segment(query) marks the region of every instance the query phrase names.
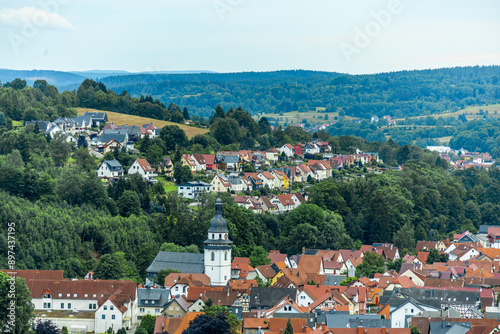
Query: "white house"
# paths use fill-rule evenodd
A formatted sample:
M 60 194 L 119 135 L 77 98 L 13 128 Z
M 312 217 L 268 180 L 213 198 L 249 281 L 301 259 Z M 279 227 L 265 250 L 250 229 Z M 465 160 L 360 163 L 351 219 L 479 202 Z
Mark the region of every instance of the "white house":
M 212 187 L 212 184 L 201 181 L 192 181 L 179 185 L 178 188 L 178 195 L 184 197 L 184 198 L 195 199 L 204 192 L 210 192 Z
M 392 328 L 408 328 L 409 324 L 406 319 L 410 320 L 412 316 L 416 316 L 420 313 L 424 311 L 438 311 L 438 309 L 427 306 L 413 302 L 410 300 L 390 312 L 390 316 Z
M 124 170 L 120 163 L 116 160 L 105 160 L 101 165 L 97 171 L 98 177 L 103 178 L 117 178 L 124 175 Z
M 294 209 L 300 205 L 301 201 L 296 194 L 284 194 L 280 195 L 276 195 L 270 199 L 271 204 L 276 205 L 277 205 L 278 211 L 279 213 L 288 212 Z
M 215 192 L 219 191 L 220 192 L 226 192 L 231 189 L 231 184 L 227 177 L 223 174 L 218 174 L 216 175 L 215 175 L 210 184 L 211 184 L 211 191 Z
M 313 303 L 314 301 L 314 299 L 310 297 L 306 290 L 308 289 L 306 288 L 300 292 L 297 297 L 297 302 L 300 306 L 305 307 L 306 307 Z
M 290 144 L 285 144 L 281 147 L 277 149 L 282 153 L 284 152 L 287 157 L 293 157 L 295 152 L 294 147 Z
M 137 159 L 132 165 L 129 169 L 128 172 L 129 175 L 133 174 L 138 173 L 147 181 L 153 178 L 157 175 L 154 170 L 147 161 L 146 159 Z
M 138 288 L 138 320 L 140 320 L 144 315 L 149 314 L 155 316 L 162 316 L 163 307 L 171 298 L 170 289 L 160 289 L 142 288 Z
M 67 279 L 63 279 L 63 271 L 49 271 L 19 270 L 15 275 L 25 279 L 30 292 L 34 309 L 45 316 L 36 317 L 37 319 L 46 318 L 50 319 L 59 327 L 66 326 L 70 332 L 90 332 L 103 333 L 111 327 L 115 331 L 123 327 L 129 330 L 137 321 L 137 285 L 134 281 L 119 280 Z
M 262 180 L 264 188 L 266 186 L 270 188 L 268 189 L 273 189 L 275 186 L 275 178 L 270 172 L 267 171 L 261 172 L 256 176 Z

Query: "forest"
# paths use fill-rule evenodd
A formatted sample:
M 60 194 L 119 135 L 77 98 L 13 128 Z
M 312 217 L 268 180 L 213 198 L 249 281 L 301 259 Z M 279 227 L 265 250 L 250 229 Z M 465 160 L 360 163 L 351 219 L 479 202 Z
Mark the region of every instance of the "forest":
M 345 115 L 368 119 L 373 115 L 381 116 L 388 115 L 394 118 L 431 115 L 448 110 L 456 111 L 468 106 L 496 103 L 500 100 L 500 66 L 479 67 L 475 66 L 413 71 L 392 72 L 369 75 L 349 75 L 337 73 L 306 71 L 301 70 L 269 72 L 181 74 L 133 75 L 118 76 L 103 78 L 102 83 L 116 91 L 126 91 L 133 96 L 148 94 L 168 105 L 172 103 L 188 107 L 192 114 L 206 118 L 210 117 L 215 106 L 219 103 L 225 109 L 239 105 L 252 115 L 297 111 L 307 111 L 321 108 L 326 112 L 344 111 Z

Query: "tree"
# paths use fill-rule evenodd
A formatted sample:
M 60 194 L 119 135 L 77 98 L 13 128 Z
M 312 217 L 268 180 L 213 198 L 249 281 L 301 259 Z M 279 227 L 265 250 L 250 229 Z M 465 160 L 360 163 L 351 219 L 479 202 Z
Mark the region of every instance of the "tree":
M 4 112 L 0 112 L 0 127 L 6 127 L 7 125 L 7 119 Z
M 183 164 L 180 162 L 178 162 L 174 164 L 174 178 L 177 184 L 182 184 L 193 180 L 193 175 L 189 166 L 185 165 L 181 165 Z
M 57 166 L 61 166 L 65 164 L 68 159 L 71 153 L 72 149 L 72 144 L 66 141 L 66 135 L 61 132 L 57 132 L 54 136 L 50 141 L 49 146 L 49 151 L 52 159 Z
M 68 328 L 65 326 L 63 326 L 61 332 L 61 334 L 69 334 Z M 127 334 L 125 333 L 120 332 L 120 330 L 116 333 L 119 334 Z
M 221 118 L 225 118 L 226 116 L 224 109 L 218 104 L 215 109 L 215 111 L 213 115 L 210 119 L 210 124 L 214 123 L 217 119 Z
M 37 320 L 35 330 L 35 334 L 59 334 L 59 330 L 55 323 L 50 320 Z
M 142 317 L 141 322 L 139 327 L 142 328 L 144 328 L 147 332 L 149 334 L 154 334 L 154 329 L 155 325 L 156 317 L 149 314 L 147 314 Z
M 31 322 L 34 317 L 33 310 L 34 310 L 29 289 L 27 287 L 24 279 L 18 277 L 14 278 L 9 277 L 6 273 L 0 272 L 0 330 L 5 333 L 9 332 L 23 334 L 28 334 L 31 326 Z M 12 288 L 15 289 L 15 294 L 11 294 Z M 11 315 L 13 311 L 15 316 Z
M 421 334 L 421 332 L 416 326 L 412 326 L 411 328 L 410 326 L 411 334 Z
M 163 287 L 165 282 L 165 278 L 172 273 L 180 273 L 180 271 L 173 269 L 161 269 L 157 274 L 155 277 L 155 283 Z
M 84 135 L 80 135 L 78 138 L 77 143 L 77 147 L 79 148 L 83 147 L 84 148 L 88 148 L 88 143 Z M 38 123 L 39 122 L 35 123 L 38 124 Z
M 139 327 L 138 327 L 134 333 L 135 334 L 148 334 L 147 330 L 145 328 Z
M 387 270 L 394 270 L 398 272 L 401 270 L 401 266 L 403 262 L 403 259 L 401 258 L 399 258 L 393 261 L 390 258 L 388 261 L 387 266 Z
M 199 253 L 199 247 L 194 244 L 192 244 L 188 246 L 182 246 L 172 243 L 168 243 L 166 242 L 161 245 L 160 250 L 160 251 L 175 252 L 197 253 Z
M 406 223 L 401 229 L 393 234 L 393 241 L 394 245 L 400 249 L 400 250 L 407 249 L 409 250 L 414 248 L 415 244 L 414 229 L 411 223 Z
M 95 157 L 90 154 L 88 149 L 83 147 L 79 147 L 73 154 L 73 158 L 74 158 L 77 165 L 82 166 L 84 170 L 89 171 L 95 171 L 96 169 Z
M 363 258 L 363 262 L 356 267 L 356 276 L 359 277 L 363 276 L 368 277 L 372 277 L 376 273 L 381 273 L 385 272 L 385 261 L 383 257 L 374 252 L 366 252 Z
M 184 106 L 182 114 L 184 119 L 187 120 L 191 119 L 190 118 L 189 114 L 188 109 L 189 108 L 185 107 Z
M 229 325 L 226 321 L 226 316 L 223 314 L 218 314 L 217 316 L 213 317 L 203 314 L 201 314 L 191 321 L 188 328 L 181 333 L 184 334 L 232 334 L 231 329 Z
M 118 201 L 118 206 L 120 215 L 124 217 L 128 217 L 134 214 L 139 216 L 141 212 L 141 203 L 138 195 L 135 191 L 129 190 L 125 190 L 121 196 Z
M 6 156 L 5 161 L 7 165 L 16 168 L 23 168 L 25 164 L 24 163 L 22 156 L 19 150 L 15 149 L 11 151 L 11 153 Z
M 96 278 L 112 280 L 127 279 L 135 280 L 140 279 L 137 274 L 133 269 L 128 263 L 125 257 L 125 252 L 115 252 L 103 255 L 99 258 L 99 262 L 94 271 Z
M 167 125 L 161 129 L 160 133 L 160 137 L 165 144 L 167 151 L 171 152 L 175 149 L 177 145 L 180 147 L 184 147 L 188 140 L 186 135 L 184 131 L 176 125 Z
M 431 249 L 427 257 L 427 261 L 425 261 L 429 264 L 433 264 L 435 262 L 447 262 L 448 260 L 448 255 L 446 254 L 440 254 L 438 250 L 436 249 Z
M 239 332 L 241 329 L 241 323 L 238 319 L 237 316 L 232 313 L 230 309 L 221 305 L 204 306 L 203 312 L 208 316 L 215 318 L 223 314 L 226 323 L 229 327 L 232 334 L 240 333 Z
M 154 144 L 148 148 L 146 152 L 146 160 L 154 166 L 156 166 L 162 161 L 163 157 L 163 150 L 156 144 Z
M 270 264 L 272 259 L 268 258 L 268 252 L 261 246 L 256 246 L 252 251 L 249 258 L 250 260 L 250 265 L 255 268 L 257 266 Z
M 116 334 L 127 334 L 126 329 L 123 327 L 119 329 L 118 330 Z
M 290 318 L 288 320 L 284 331 L 283 334 L 294 334 L 293 326 L 292 326 Z

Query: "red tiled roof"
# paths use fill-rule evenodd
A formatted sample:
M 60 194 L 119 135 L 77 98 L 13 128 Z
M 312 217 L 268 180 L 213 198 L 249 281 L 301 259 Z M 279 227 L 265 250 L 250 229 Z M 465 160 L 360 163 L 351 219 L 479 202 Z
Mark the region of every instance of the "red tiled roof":
M 150 166 L 149 162 L 145 159 L 138 159 L 136 160 L 142 169 L 146 172 L 151 172 L 155 170 Z

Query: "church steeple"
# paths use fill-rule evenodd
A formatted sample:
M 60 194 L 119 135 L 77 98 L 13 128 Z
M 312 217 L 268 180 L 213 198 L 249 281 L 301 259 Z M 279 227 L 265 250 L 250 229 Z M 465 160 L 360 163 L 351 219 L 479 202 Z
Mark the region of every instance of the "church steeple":
M 229 231 L 227 226 L 227 222 L 222 215 L 223 202 L 222 201 L 219 195 L 215 202 L 215 217 L 210 221 L 210 225 L 208 231 L 208 239 L 204 241 L 205 274 L 210 277 L 211 283 L 213 285 L 227 285 L 231 272 L 231 256 L 232 242 L 229 238 Z

